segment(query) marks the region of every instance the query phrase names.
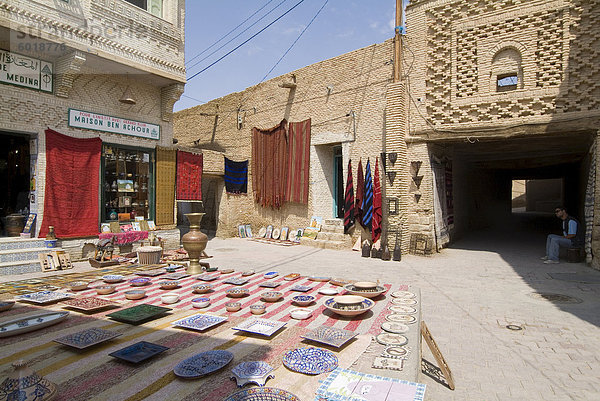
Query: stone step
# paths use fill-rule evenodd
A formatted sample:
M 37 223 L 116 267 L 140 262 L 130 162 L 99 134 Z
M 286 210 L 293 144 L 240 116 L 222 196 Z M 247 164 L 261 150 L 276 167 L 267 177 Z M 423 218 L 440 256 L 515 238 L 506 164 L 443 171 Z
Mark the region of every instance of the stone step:
M 30 238 L 10 237 L 5 238 L 0 238 L 0 251 L 9 250 L 14 250 L 32 248 L 36 248 L 45 247 L 45 238 Z
M 344 242 L 346 240 L 346 236 L 342 233 L 328 232 L 319 232 L 317 236 L 317 239 L 323 240 Z
M 351 249 L 353 244 L 351 236 L 347 235 L 341 240 L 332 240 L 326 239 L 318 236 L 316 240 L 311 239 L 306 237 L 301 238 L 301 244 L 313 247 L 325 249 L 346 250 Z
M 0 251 L 0 263 L 9 263 L 20 262 L 25 261 L 38 260 L 38 254 L 53 251 L 63 251 L 63 248 L 52 248 L 41 247 L 37 248 L 17 249 L 5 250 Z
M 324 225 L 335 226 L 339 226 L 343 227 L 344 223 L 343 219 L 335 218 L 331 218 L 333 219 L 325 219 L 324 221 Z
M 0 275 L 13 275 L 17 274 L 37 272 L 41 272 L 41 266 L 38 259 L 34 260 L 14 262 L 6 262 L 0 263 Z
M 325 232 L 336 233 L 344 234 L 344 228 L 343 226 L 331 225 L 322 225 L 321 228 L 321 232 Z

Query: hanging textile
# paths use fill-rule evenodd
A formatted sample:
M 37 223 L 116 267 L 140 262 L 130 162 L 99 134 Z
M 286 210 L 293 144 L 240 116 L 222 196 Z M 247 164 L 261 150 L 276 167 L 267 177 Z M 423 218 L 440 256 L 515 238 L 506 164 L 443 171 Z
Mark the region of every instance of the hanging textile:
M 253 190 L 256 202 L 263 207 L 269 207 L 280 208 L 285 200 L 285 193 L 287 174 L 287 133 L 286 129 L 287 121 L 284 119 L 276 126 L 270 129 L 262 130 L 255 127 L 252 130 L 252 176 Z
M 355 204 L 354 195 L 353 182 L 351 161 L 350 159 L 348 163 L 347 176 L 347 180 L 345 193 L 344 216 L 344 230 L 346 234 L 354 224 L 355 219 L 354 214 Z
M 46 176 L 43 219 L 40 230 L 39 237 L 45 237 L 49 226 L 53 226 L 57 237 L 64 238 L 88 236 L 98 234 L 99 209 L 98 205 L 99 193 L 100 162 L 102 141 L 98 138 L 80 139 L 61 134 L 48 128 L 45 132 L 46 144 Z
M 156 198 L 155 225 L 175 225 L 174 205 L 175 201 L 176 165 L 176 150 L 171 148 L 161 147 L 156 147 Z
M 288 136 L 288 155 L 286 197 L 286 201 L 308 204 L 309 182 L 310 154 L 311 126 L 311 120 L 309 119 L 296 123 L 289 123 Z
M 378 161 L 376 157 L 374 175 L 373 198 L 373 205 L 372 228 L 372 240 L 374 244 L 381 236 L 382 229 L 381 225 L 382 221 L 382 200 L 380 180 L 379 174 Z
M 177 185 L 176 200 L 194 201 L 202 201 L 202 194 L 201 190 L 202 184 L 203 158 L 203 154 L 196 154 L 179 150 L 177 152 Z
M 373 206 L 373 188 L 371 171 L 370 164 L 370 160 L 368 159 L 365 170 L 364 194 L 362 207 L 363 213 L 363 226 L 371 231 L 372 224 Z
M 247 193 L 248 171 L 248 161 L 237 162 L 224 157 L 224 178 L 226 190 L 227 193 L 236 194 Z
M 362 161 L 360 158 L 357 170 L 357 183 L 355 205 L 355 221 L 364 226 L 363 221 L 363 209 L 362 209 L 364 193 L 364 178 L 362 165 Z

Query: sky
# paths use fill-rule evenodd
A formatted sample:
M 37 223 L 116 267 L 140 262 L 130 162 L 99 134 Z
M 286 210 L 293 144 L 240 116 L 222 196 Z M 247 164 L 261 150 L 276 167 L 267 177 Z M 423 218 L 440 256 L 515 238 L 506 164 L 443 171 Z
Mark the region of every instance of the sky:
M 193 107 L 234 92 L 239 92 L 264 80 L 268 80 L 317 62 L 377 43 L 381 43 L 394 36 L 395 0 L 205 0 L 187 0 L 186 5 L 185 38 L 186 75 L 188 80 L 184 93 L 174 107 L 175 111 Z M 300 2 L 294 9 L 229 55 L 203 72 L 198 73 L 260 31 Z M 296 40 L 295 44 L 277 65 L 278 61 Z

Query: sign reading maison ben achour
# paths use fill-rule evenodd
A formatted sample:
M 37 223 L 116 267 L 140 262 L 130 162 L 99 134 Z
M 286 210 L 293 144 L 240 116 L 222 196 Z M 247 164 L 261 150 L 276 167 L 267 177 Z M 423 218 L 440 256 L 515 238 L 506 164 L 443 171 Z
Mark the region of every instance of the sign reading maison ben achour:
M 74 127 L 114 133 L 140 137 L 157 140 L 160 139 L 160 127 L 159 125 L 116 117 L 89 112 L 73 109 L 69 109 L 69 126 Z
M 33 58 L 28 57 L 15 53 L 3 50 L 0 50 L 0 82 L 28 88 L 40 90 L 46 92 L 52 93 L 53 79 L 53 64 L 48 62 Z

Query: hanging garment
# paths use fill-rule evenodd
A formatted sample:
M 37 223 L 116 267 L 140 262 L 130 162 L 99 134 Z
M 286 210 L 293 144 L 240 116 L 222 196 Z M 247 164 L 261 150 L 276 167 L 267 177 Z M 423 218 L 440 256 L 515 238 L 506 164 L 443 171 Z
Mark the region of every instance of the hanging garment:
M 344 229 L 346 234 L 353 225 L 355 221 L 354 212 L 355 205 L 353 184 L 351 160 L 349 160 L 348 164 L 347 177 L 347 181 L 345 193 L 344 216 Z
M 374 176 L 373 199 L 373 205 L 372 228 L 372 240 L 374 244 L 381 236 L 382 229 L 381 225 L 382 221 L 382 200 L 380 180 L 379 174 L 378 161 L 376 157 Z
M 285 194 L 287 174 L 287 157 L 288 153 L 287 140 L 287 122 L 284 118 L 277 126 L 266 130 L 262 130 L 255 127 L 252 130 L 252 179 L 254 196 L 257 203 L 264 207 L 270 206 L 276 208 L 280 208 L 285 200 Z
M 371 231 L 372 226 L 373 204 L 373 188 L 371 171 L 370 164 L 370 160 L 368 159 L 365 171 L 364 193 L 362 209 L 363 209 L 363 226 Z
M 247 193 L 248 173 L 248 161 L 237 162 L 224 157 L 224 178 L 226 191 L 227 193 L 236 194 Z
M 177 200 L 198 201 L 202 200 L 202 194 L 201 189 L 202 185 L 203 155 L 179 150 L 177 152 L 177 183 L 176 198 Z
M 286 201 L 308 204 L 309 182 L 310 156 L 311 124 L 311 120 L 309 119 L 296 123 L 289 123 L 288 136 L 288 155 L 286 197 Z
M 364 184 L 364 178 L 363 173 L 362 162 L 360 158 L 357 171 L 357 183 L 355 205 L 355 221 L 364 226 L 363 221 L 363 206 Z

